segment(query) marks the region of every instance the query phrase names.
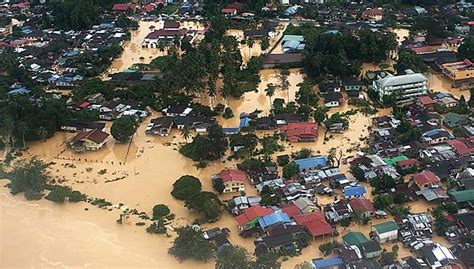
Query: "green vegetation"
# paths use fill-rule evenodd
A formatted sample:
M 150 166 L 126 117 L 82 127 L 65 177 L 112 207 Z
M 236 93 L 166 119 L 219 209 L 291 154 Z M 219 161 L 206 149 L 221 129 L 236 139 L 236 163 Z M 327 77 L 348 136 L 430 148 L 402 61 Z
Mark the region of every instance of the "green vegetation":
M 357 33 L 357 37 L 349 33 L 339 34 L 330 34 L 309 28 L 304 33 L 306 44 L 304 55 L 304 68 L 309 77 L 315 79 L 330 75 L 338 77 L 351 77 L 360 73 L 360 64 L 363 62 L 370 62 L 377 63 L 382 62 L 388 59 L 390 51 L 395 49 L 397 45 L 394 34 L 388 33 L 373 32 L 368 30 L 361 31 Z
M 171 193 L 173 197 L 179 200 L 185 200 L 189 198 L 191 196 L 201 191 L 201 183 L 199 179 L 193 176 L 188 175 L 180 177 L 178 180 L 177 179 L 173 185 L 173 189 Z
M 218 220 L 220 216 L 224 209 L 223 205 L 216 194 L 211 192 L 200 192 L 195 194 L 194 194 L 189 197 L 185 200 L 185 207 L 191 210 L 194 210 L 198 212 L 203 214 L 204 218 L 202 219 L 207 222 L 214 222 Z
M 427 71 L 428 69 L 426 65 L 421 58 L 421 57 L 412 51 L 407 50 L 403 50 L 399 52 L 398 56 L 398 60 L 395 66 L 395 68 L 397 72 L 397 74 L 404 74 L 404 70 L 410 69 L 414 71 L 415 72 L 420 72 L 422 73 Z
M 217 252 L 216 259 L 216 264 L 215 269 L 232 269 L 236 268 L 245 269 L 252 269 L 252 262 L 251 258 L 249 254 L 245 248 L 239 246 L 235 246 L 231 245 L 232 246 L 226 246 Z
M 332 255 L 332 254 L 334 250 L 343 246 L 340 242 L 334 240 L 334 241 L 327 242 L 322 244 L 319 246 L 319 250 L 323 253 L 324 256 Z
M 461 59 L 469 59 L 470 61 L 474 61 L 474 37 L 472 36 L 468 36 L 466 37 L 465 37 L 462 43 L 458 49 L 458 57 Z
M 224 186 L 222 179 L 218 178 L 214 178 L 212 179 L 213 189 L 220 194 L 222 194 L 225 188 L 225 184 Z
M 283 178 L 287 180 L 291 179 L 297 175 L 299 171 L 299 167 L 297 163 L 293 161 L 283 167 Z
M 133 118 L 124 116 L 115 120 L 113 123 L 111 127 L 111 134 L 114 138 L 117 141 L 122 143 L 127 141 L 130 140 L 136 131 L 138 127 L 138 124 Z
M 39 199 L 43 196 L 43 192 L 49 178 L 45 170 L 49 165 L 38 159 L 33 158 L 31 159 L 22 161 L 16 164 L 12 172 L 8 174 L 8 178 L 10 181 L 8 187 L 13 195 L 24 192 L 27 199 L 35 200 Z
M 217 125 L 214 125 L 209 128 L 207 136 L 198 135 L 194 137 L 193 141 L 182 146 L 179 151 L 183 155 L 196 161 L 210 161 L 217 160 L 223 157 L 228 147 L 228 142 L 224 134 L 221 126 Z
M 209 240 L 204 239 L 203 233 L 194 229 L 190 226 L 185 226 L 176 229 L 177 235 L 174 241 L 172 247 L 167 251 L 172 255 L 176 257 L 181 261 L 191 259 L 202 261 L 206 261 L 212 258 L 214 254 L 214 248 Z
M 279 205 L 281 202 L 282 197 L 281 196 L 276 190 L 268 186 L 264 186 L 262 189 L 261 193 L 260 191 L 261 199 L 261 205 L 264 206 L 270 206 Z
M 167 205 L 162 204 L 158 204 L 153 207 L 153 220 L 157 220 L 165 217 L 170 214 L 170 210 Z

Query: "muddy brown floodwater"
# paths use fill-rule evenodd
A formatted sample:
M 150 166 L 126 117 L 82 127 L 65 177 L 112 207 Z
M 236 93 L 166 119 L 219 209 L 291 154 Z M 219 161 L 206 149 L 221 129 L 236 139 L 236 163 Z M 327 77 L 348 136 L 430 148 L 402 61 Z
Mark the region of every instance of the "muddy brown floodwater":
M 58 205 L 45 200 L 31 202 L 24 199 L 21 195 L 11 196 L 6 188 L 0 188 L 0 262 L 2 267 L 84 267 L 101 268 L 106 267 L 213 268 L 213 263 L 186 262 L 182 263 L 166 253 L 175 234 L 170 230 L 170 236 L 146 234 L 145 228 L 134 225 L 140 220 L 132 218 L 119 226 L 115 221 L 122 211 L 115 206 L 111 211 L 99 209 L 85 203 Z M 154 137 L 143 134 L 148 118 L 139 128 L 131 144 L 117 144 L 111 139 L 101 151 L 78 154 L 72 153 L 65 144 L 74 135 L 69 133 L 59 133 L 45 142 L 30 143 L 25 157 L 36 156 L 53 163 L 48 171 L 53 179 L 93 197 L 104 198 L 116 205 L 122 202 L 125 206 L 150 213 L 155 204 L 167 204 L 176 217 L 171 226 L 176 227 L 193 222 L 198 216 L 184 208 L 183 202 L 174 199 L 170 193 L 174 181 L 184 174 L 193 175 L 201 179 L 204 190 L 212 190 L 211 177 L 222 169 L 235 166 L 236 162 L 223 161 L 213 162 L 206 169 L 198 170 L 192 161 L 180 155 L 177 150 L 184 141 L 179 132 L 173 131 L 170 137 Z M 363 140 L 368 134 L 371 117 L 358 113 L 350 117 L 350 128 L 344 134 L 333 134 L 329 141 L 324 141 L 324 129 L 320 128 L 317 143 L 285 143 L 285 149 L 281 154 L 290 153 L 303 148 L 310 148 L 316 153 L 325 154 L 332 148 L 342 149 L 344 157 L 352 157 L 364 144 Z M 256 92 L 249 92 L 237 100 L 226 100 L 236 116 L 229 120 L 218 119 L 225 128 L 238 126 L 240 112 L 251 112 L 258 108 L 266 116 L 270 110 L 270 102 L 264 91 L 268 83 L 279 85 L 279 70 L 261 70 L 261 81 Z M 151 25 L 159 26 L 157 22 L 140 22 L 140 29 L 132 34 L 132 39 L 125 44 L 125 52 L 112 65 L 111 72 L 123 71 L 136 63 L 146 63 L 161 53 L 156 49 L 142 49 L 139 45 L 148 32 Z M 203 227 L 226 227 L 230 229 L 230 241 L 253 252 L 253 239 L 245 239 L 239 236 L 237 226 L 232 216 L 226 212 L 219 221 Z M 288 91 L 277 90 L 272 99 L 278 98 L 293 101 L 299 84 L 306 77 L 301 69 L 291 69 L 289 77 L 290 86 Z M 291 258 L 283 264 L 283 268 L 292 268 L 298 263 L 322 256 L 317 248 L 321 243 L 338 238 L 319 239 L 303 250 L 302 256 Z M 431 88 L 458 94 L 464 94 L 451 89 L 441 77 L 430 77 Z M 243 58 L 260 53 L 257 43 L 252 49 L 242 45 Z M 411 205 L 414 212 L 422 212 L 433 206 L 423 201 Z M 359 230 L 368 236 L 370 225 L 360 227 L 353 224 L 345 230 Z M 332 108 L 329 113 L 348 111 L 353 108 L 346 103 L 338 108 Z M 324 204 L 333 201 L 333 197 L 319 196 L 319 203 Z M 247 184 L 245 193 L 255 196 L 256 190 Z M 364 64 L 363 70 L 377 70 L 378 66 Z M 408 250 L 400 247 L 400 258 L 409 254 Z M 387 115 L 391 110 L 380 110 L 376 115 Z M 348 171 L 348 165 L 341 165 L 341 170 Z M 0 187 L 8 182 L 0 179 Z M 437 241 L 447 244 L 444 240 L 434 237 Z M 393 245 L 389 244 L 383 247 L 390 250 Z M 152 117 L 160 115 L 154 111 Z M 228 194 L 221 199 L 232 197 Z M 343 229 L 339 228 L 341 234 L 345 233 Z M 215 103 L 224 101 L 218 98 Z M 107 122 L 106 130 L 111 127 Z M 272 134 L 268 132 L 259 135 Z

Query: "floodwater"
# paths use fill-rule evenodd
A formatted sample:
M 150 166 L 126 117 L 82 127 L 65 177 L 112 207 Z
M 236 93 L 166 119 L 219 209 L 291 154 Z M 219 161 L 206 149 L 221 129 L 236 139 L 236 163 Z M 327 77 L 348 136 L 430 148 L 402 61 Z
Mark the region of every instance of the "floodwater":
M 131 67 L 135 64 L 148 64 L 155 58 L 161 56 L 166 55 L 167 50 L 162 51 L 158 48 L 142 48 L 141 44 L 146 36 L 151 32 L 152 32 L 156 29 L 162 28 L 164 21 L 140 21 L 138 30 L 131 31 L 131 39 L 125 42 L 122 55 L 114 60 L 109 70 L 109 73 L 114 73 L 123 71 Z M 184 21 L 181 24 L 181 28 L 198 31 L 202 30 L 204 27 L 200 22 Z M 202 37 L 198 34 L 196 38 L 200 38 Z
M 0 259 L 2 267 L 112 267 L 211 268 L 214 263 L 185 262 L 181 263 L 166 253 L 171 244 L 174 233 L 170 231 L 170 237 L 163 235 L 148 235 L 144 227 L 135 226 L 139 219 L 131 218 L 121 225 L 115 223 L 122 210 L 115 207 L 110 211 L 98 209 L 85 203 L 57 205 L 45 200 L 30 202 L 19 196 L 11 196 L 5 187 L 0 189 Z M 211 176 L 227 167 L 235 167 L 236 161 L 216 161 L 204 170 L 197 169 L 192 161 L 180 155 L 177 149 L 184 140 L 176 130 L 168 137 L 145 136 L 144 131 L 147 122 L 143 122 L 130 144 L 116 144 L 112 138 L 101 151 L 76 154 L 67 149 L 66 143 L 74 134 L 60 133 L 45 142 L 30 143 L 26 156 L 38 156 L 44 160 L 53 162 L 49 170 L 50 176 L 60 183 L 67 185 L 92 197 L 104 198 L 116 205 L 123 203 L 125 207 L 145 211 L 150 215 L 154 204 L 166 203 L 177 217 L 171 225 L 175 227 L 193 222 L 198 216 L 184 208 L 183 202 L 175 200 L 170 194 L 173 182 L 184 174 L 193 175 L 201 179 L 204 190 L 212 190 Z M 323 127 L 319 127 L 319 137 L 316 143 L 285 143 L 285 149 L 281 154 L 287 154 L 307 147 L 319 154 L 326 154 L 332 147 L 341 150 L 345 158 L 353 156 L 364 144 L 363 138 L 367 137 L 371 117 L 358 113 L 351 116 L 349 130 L 342 134 L 327 134 L 329 141 L 324 141 L 325 131 Z M 261 70 L 261 81 L 256 92 L 249 92 L 237 100 L 226 100 L 236 116 L 229 120 L 219 120 L 226 127 L 238 126 L 240 112 L 253 112 L 257 107 L 266 116 L 270 110 L 270 101 L 264 91 L 268 82 L 279 86 L 279 70 Z M 126 70 L 143 55 L 145 63 L 160 54 L 159 49 L 142 49 L 139 44 L 154 22 L 140 22 L 140 30 L 132 34 L 132 41 L 128 42 L 122 57 L 113 63 L 113 71 Z M 231 214 L 225 213 L 217 223 L 204 225 L 204 228 L 217 227 L 230 228 L 230 241 L 253 252 L 253 239 L 245 239 L 239 236 L 237 226 Z M 277 90 L 272 99 L 278 98 L 293 101 L 299 84 L 304 80 L 305 76 L 301 69 L 291 69 L 288 79 L 290 85 L 288 91 Z M 293 268 L 296 264 L 321 256 L 318 247 L 321 243 L 338 238 L 318 239 L 300 255 L 283 263 L 283 268 Z M 361 226 L 353 224 L 346 229 L 338 228 L 340 235 L 350 230 L 359 230 L 368 236 L 371 225 Z M 422 212 L 433 206 L 422 201 L 411 205 L 414 212 Z M 347 111 L 354 108 L 344 103 L 341 107 L 330 109 L 329 114 Z M 436 85 L 436 78 L 430 78 L 430 84 L 439 86 L 440 90 L 447 89 L 441 77 Z M 319 196 L 320 205 L 331 202 L 334 198 Z M 247 184 L 245 193 L 255 196 L 256 190 Z M 364 64 L 364 70 L 376 70 L 379 66 Z M 400 258 L 409 255 L 408 249 L 400 248 Z M 391 110 L 379 110 L 378 115 L 387 115 Z M 348 172 L 348 165 L 341 165 L 340 170 Z M 248 48 L 242 46 L 242 53 L 250 52 Z M 384 248 L 391 250 L 392 244 L 385 244 Z M 259 50 L 259 46 L 255 45 L 251 53 Z M 228 199 L 232 195 L 225 195 L 221 199 Z M 7 184 L 3 179 L 0 185 Z M 107 122 L 106 130 L 111 127 Z M 160 113 L 153 113 L 153 118 Z M 372 220 L 376 223 L 383 220 Z M 446 244 L 443 240 L 434 239 Z

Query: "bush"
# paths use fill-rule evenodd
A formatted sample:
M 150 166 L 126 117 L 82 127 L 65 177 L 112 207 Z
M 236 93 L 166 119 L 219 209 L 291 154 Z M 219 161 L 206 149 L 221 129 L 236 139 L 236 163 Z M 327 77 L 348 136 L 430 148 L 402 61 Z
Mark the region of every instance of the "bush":
M 225 119 L 229 119 L 233 117 L 234 117 L 234 115 L 232 109 L 228 107 L 226 107 L 222 116 Z
M 87 195 L 80 193 L 82 192 L 76 191 L 72 191 L 69 195 L 69 202 L 74 202 L 72 203 L 83 201 L 85 201 L 87 197 L 85 196 Z
M 162 204 L 158 204 L 154 206 L 153 211 L 153 219 L 156 220 L 157 220 L 166 216 L 170 214 L 170 210 L 167 205 Z
M 70 195 L 71 191 L 72 190 L 68 187 L 60 186 L 55 185 L 57 186 L 53 186 L 50 192 L 45 198 L 45 199 L 58 203 L 63 203 L 68 196 Z
M 153 234 L 165 234 L 167 230 L 166 226 L 164 224 L 164 220 L 160 219 L 162 220 L 156 221 L 158 222 L 153 222 L 150 226 L 146 228 L 146 232 Z
M 222 194 L 225 188 L 225 186 L 222 180 L 223 179 L 217 178 L 213 178 L 212 181 L 214 190 L 218 192 L 220 194 Z

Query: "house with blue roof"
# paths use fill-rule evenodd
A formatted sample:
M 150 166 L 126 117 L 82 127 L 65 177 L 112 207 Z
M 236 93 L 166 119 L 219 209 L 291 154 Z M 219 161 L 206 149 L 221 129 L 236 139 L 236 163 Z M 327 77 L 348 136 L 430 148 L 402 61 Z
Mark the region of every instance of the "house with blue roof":
M 436 129 L 430 130 L 422 134 L 422 140 L 430 145 L 433 145 L 443 143 L 454 137 L 452 134 L 447 131 L 443 129 Z
M 286 213 L 279 212 L 275 212 L 273 213 L 265 216 L 258 219 L 258 220 L 260 227 L 264 229 L 270 226 L 272 226 L 278 224 L 284 224 L 291 223 L 291 221 Z
M 14 95 L 27 95 L 31 93 L 31 90 L 26 88 L 26 87 L 19 85 L 15 85 L 11 87 L 10 86 L 10 91 L 7 92 L 7 95 L 13 96 Z
M 317 156 L 313 157 L 302 159 L 295 160 L 295 163 L 299 166 L 299 170 L 302 171 L 317 169 L 328 166 L 328 160 L 326 156 Z
M 321 259 L 313 259 L 312 262 L 314 266 L 314 268 L 319 269 L 345 269 L 346 267 L 345 263 L 342 258 L 338 257 L 333 257 L 335 258 Z
M 366 192 L 366 190 L 364 186 L 356 185 L 358 186 L 349 186 L 343 189 L 343 192 L 344 196 L 346 199 L 351 198 L 359 198 L 364 196 Z
M 239 128 L 243 128 L 251 126 L 250 125 L 251 118 L 249 117 L 242 117 L 240 120 Z

